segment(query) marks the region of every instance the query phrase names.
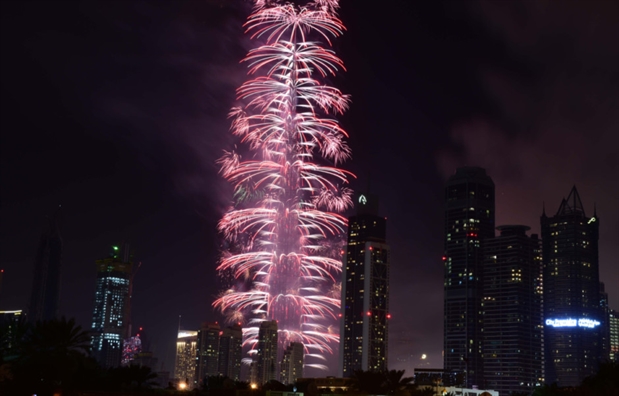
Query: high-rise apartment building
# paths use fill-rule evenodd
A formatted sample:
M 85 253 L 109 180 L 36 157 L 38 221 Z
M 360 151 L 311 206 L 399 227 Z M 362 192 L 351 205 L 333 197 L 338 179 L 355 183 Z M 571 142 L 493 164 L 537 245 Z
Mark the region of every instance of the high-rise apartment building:
M 531 227 L 519 225 L 497 226 L 501 236 L 486 240 L 484 245 L 483 294 L 483 336 L 482 347 L 484 363 L 485 387 L 506 395 L 514 393 L 530 393 L 536 385 L 543 383 L 543 355 L 542 282 L 541 243 L 536 234 L 527 237 L 526 233 Z
M 202 385 L 205 378 L 211 376 L 216 376 L 220 374 L 218 370 L 220 342 L 220 334 L 221 330 L 218 323 L 203 323 L 197 335 L 196 360 L 196 370 L 195 379 L 197 383 L 193 385 Z
M 449 178 L 445 188 L 445 253 L 443 258 L 445 274 L 444 281 L 444 371 L 449 374 L 446 378 L 461 378 L 460 373 L 464 373 L 465 384 L 445 384 L 449 385 L 464 385 L 470 389 L 473 385 L 483 386 L 482 333 L 483 245 L 484 241 L 494 237 L 495 221 L 495 190 L 493 182 L 484 169 L 477 167 L 465 167 L 457 169 L 455 174 Z
M 0 312 L 0 329 L 2 329 L 2 333 L 0 337 L 0 353 L 4 358 L 5 360 L 9 360 L 19 356 L 20 352 L 19 347 L 21 334 L 20 329 L 25 323 L 25 316 L 22 310 L 4 310 Z
M 60 284 L 62 249 L 62 241 L 57 225 L 59 209 L 53 217 L 45 219 L 47 220 L 38 245 L 34 263 L 33 282 L 27 317 L 29 321 L 35 321 L 56 319 L 58 316 L 58 312 L 60 293 Z
M 369 194 L 360 194 L 355 203 L 357 214 L 349 218 L 348 236 L 342 271 L 342 311 L 340 325 L 340 372 L 343 377 L 350 377 L 358 370 L 371 370 L 378 371 L 387 370 L 388 358 L 389 281 L 389 247 L 386 243 L 386 219 L 378 215 L 378 198 Z
M 218 370 L 220 374 L 236 381 L 240 381 L 241 372 L 242 350 L 242 330 L 239 324 L 224 329 L 221 331 L 219 341 L 219 355 Z
M 609 328 L 609 360 L 616 362 L 619 362 L 619 312 L 610 309 L 608 318 Z
M 598 251 L 599 219 L 595 212 L 592 217 L 586 216 L 577 188 L 573 187 L 567 199 L 563 199 L 557 213 L 549 218 L 544 212 L 541 217 L 542 247 L 544 272 L 543 276 L 544 310 L 545 375 L 547 383 L 557 382 L 559 386 L 578 386 L 585 377 L 595 373 L 599 361 L 603 359 L 603 334 L 605 326 L 600 303 L 600 291 L 598 261 Z
M 198 331 L 184 330 L 179 330 L 178 332 L 176 346 L 176 356 L 174 376 L 179 382 L 185 383 L 188 389 L 192 389 L 196 387 L 196 364 L 198 336 Z
M 257 355 L 257 359 L 255 367 L 256 372 L 255 381 L 261 385 L 277 378 L 278 337 L 278 328 L 277 321 L 272 321 L 266 321 L 262 322 L 259 329 Z
M 297 379 L 303 377 L 304 348 L 302 343 L 293 342 L 286 348 L 281 362 L 280 381 L 281 382 L 286 385 L 291 385 L 295 383 Z
M 113 245 L 110 257 L 96 261 L 97 275 L 95 295 L 95 303 L 92 322 L 92 354 L 103 367 L 116 367 L 120 365 L 123 352 L 122 340 L 126 337 L 128 320 L 126 317 L 129 300 L 129 295 L 132 264 L 129 247 L 126 243 L 122 248 Z

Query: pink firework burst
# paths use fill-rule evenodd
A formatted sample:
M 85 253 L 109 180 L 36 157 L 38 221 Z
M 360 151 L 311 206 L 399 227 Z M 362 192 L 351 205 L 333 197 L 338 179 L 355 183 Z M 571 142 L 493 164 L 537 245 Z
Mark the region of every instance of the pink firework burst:
M 303 342 L 308 356 L 323 358 L 339 340 L 338 331 L 329 326 L 340 310 L 339 281 L 342 260 L 333 254 L 330 242 L 346 233 L 347 221 L 339 213 L 352 205 L 348 179 L 354 175 L 337 166 L 351 156 L 346 142 L 347 134 L 333 117 L 347 109 L 350 98 L 323 80 L 344 69 L 343 62 L 327 46 L 346 29 L 337 16 L 338 0 L 313 0 L 302 6 L 287 2 L 256 0 L 254 10 L 245 25 L 247 33 L 262 44 L 251 50 L 245 59 L 251 78 L 237 90 L 240 105 L 231 110 L 232 132 L 250 152 L 250 158 L 245 159 L 236 151 L 226 152 L 219 162 L 222 174 L 235 188 L 235 203 L 219 222 L 221 234 L 236 248 L 223 253 L 218 270 L 234 276 L 235 284 L 213 303 L 234 322 L 242 321 L 248 324 L 245 331 L 245 344 L 253 347 L 257 341 L 259 322 L 266 320 L 277 320 L 280 346 L 285 347 L 291 342 Z

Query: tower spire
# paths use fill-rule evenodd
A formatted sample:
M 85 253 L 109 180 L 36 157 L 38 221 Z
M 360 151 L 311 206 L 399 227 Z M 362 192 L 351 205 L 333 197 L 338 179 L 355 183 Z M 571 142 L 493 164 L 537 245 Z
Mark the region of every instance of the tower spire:
M 568 215 L 579 214 L 585 216 L 584 208 L 578 192 L 574 184 L 567 198 L 564 198 L 556 215 Z

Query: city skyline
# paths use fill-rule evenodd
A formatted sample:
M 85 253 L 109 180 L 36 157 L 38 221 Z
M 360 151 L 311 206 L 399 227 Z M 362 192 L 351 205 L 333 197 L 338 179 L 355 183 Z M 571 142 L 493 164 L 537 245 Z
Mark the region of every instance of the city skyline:
M 245 2 L 179 2 L 112 5 L 97 1 L 80 7 L 34 3 L 28 11 L 17 3 L 2 2 L 2 48 L 12 55 L 2 66 L 2 179 L 0 217 L 0 268 L 4 269 L 0 309 L 26 309 L 32 281 L 32 269 L 42 218 L 62 203 L 63 260 L 60 314 L 73 317 L 85 328 L 90 328 L 96 274 L 91 262 L 103 256 L 112 242 L 130 240 L 142 267 L 134 285 L 133 323 L 150 331 L 155 354 L 172 370 L 178 314 L 189 329 L 219 318 L 211 310 L 218 250 L 215 226 L 230 193 L 213 163 L 228 144 L 226 114 L 246 67 L 237 64 L 247 50 L 241 26 L 249 11 Z M 390 348 L 390 369 L 442 366 L 442 187 L 447 177 L 462 165 L 483 166 L 496 183 L 496 224 L 523 224 L 540 234 L 539 219 L 544 203 L 549 214 L 574 184 L 586 201 L 586 213 L 593 213 L 594 201 L 600 218 L 600 280 L 606 283 L 611 309 L 619 309 L 617 265 L 619 230 L 617 147 L 617 44 L 610 37 L 617 13 L 615 4 L 575 4 L 562 8 L 546 2 L 543 10 L 522 2 L 519 9 L 526 17 L 524 26 L 510 17 L 515 5 L 500 7 L 484 2 L 422 2 L 414 5 L 394 0 L 381 9 L 343 0 L 340 14 L 348 30 L 337 45 L 348 71 L 342 79 L 341 90 L 351 93 L 353 102 L 342 123 L 350 133 L 353 156 L 349 169 L 360 177 L 352 186 L 360 192 L 371 182 L 371 190 L 380 192 L 392 257 Z M 424 302 L 429 310 L 411 309 L 407 301 Z M 337 357 L 329 360 L 331 374 L 337 371 Z M 157 23 L 157 30 L 141 18 L 146 15 Z M 585 63 L 582 69 L 571 66 L 577 59 Z M 393 41 L 393 45 L 381 45 L 383 36 Z M 594 77 L 584 71 L 598 70 Z

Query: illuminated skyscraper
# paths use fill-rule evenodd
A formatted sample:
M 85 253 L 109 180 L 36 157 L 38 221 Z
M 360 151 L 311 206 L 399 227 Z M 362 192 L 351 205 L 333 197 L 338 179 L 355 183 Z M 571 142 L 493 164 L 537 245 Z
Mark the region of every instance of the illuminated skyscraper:
M 482 247 L 483 241 L 494 237 L 495 221 L 495 191 L 493 182 L 484 169 L 477 167 L 464 167 L 457 169 L 455 174 L 449 178 L 445 190 L 445 253 L 443 258 L 445 275 L 444 280 L 444 368 L 448 378 L 463 378 L 460 374 L 464 373 L 465 384 L 445 384 L 448 385 L 465 385 L 470 388 L 474 385 L 483 386 L 482 331 L 483 262 L 484 258 Z
M 286 385 L 291 385 L 295 383 L 297 379 L 303 377 L 303 369 L 304 355 L 303 344 L 292 342 L 286 349 L 282 358 L 280 376 L 280 382 Z
M 236 326 L 227 327 L 221 331 L 219 341 L 219 368 L 218 370 L 220 374 L 236 381 L 240 381 L 242 354 L 242 330 L 240 326 L 236 325 Z
M 221 330 L 219 324 L 215 323 L 203 323 L 201 328 L 197 334 L 196 359 L 196 373 L 195 375 L 196 385 L 202 385 L 204 378 L 210 376 L 216 376 L 219 374 L 218 367 L 220 340 L 220 334 Z
M 342 377 L 351 377 L 356 370 L 387 370 L 388 356 L 389 280 L 389 247 L 386 243 L 386 219 L 378 215 L 378 198 L 368 194 L 362 194 L 357 197 L 356 204 L 357 214 L 349 218 L 348 237 L 342 272 L 342 311 L 340 325 L 340 368 Z
M 264 384 L 271 380 L 277 380 L 277 374 L 278 336 L 278 330 L 277 321 L 265 321 L 261 323 L 259 330 L 257 354 L 257 360 L 255 368 L 256 372 L 256 376 L 255 379 L 258 384 Z
M 609 325 L 609 359 L 615 362 L 619 362 L 619 313 L 613 310 L 609 310 L 609 320 L 608 318 Z
M 547 383 L 557 382 L 559 386 L 577 386 L 586 377 L 596 372 L 598 362 L 603 359 L 603 334 L 605 321 L 600 304 L 600 289 L 598 263 L 598 249 L 599 219 L 594 211 L 593 217 L 587 217 L 577 190 L 573 187 L 567 199 L 563 199 L 557 213 L 552 217 L 547 217 L 544 211 L 541 217 L 542 247 L 544 272 L 543 276 L 545 339 L 545 374 Z
M 0 311 L 0 329 L 2 329 L 2 333 L 0 337 L 0 356 L 4 357 L 5 361 L 17 357 L 21 352 L 19 347 L 21 335 L 19 329 L 21 327 L 25 324 L 25 316 L 22 310 L 8 310 L 4 311 Z
M 196 359 L 197 353 L 198 331 L 179 330 L 178 332 L 176 350 L 175 372 L 174 376 L 178 381 L 187 384 L 187 389 L 191 389 L 195 388 L 196 380 Z
M 95 296 L 95 303 L 92 324 L 92 341 L 93 355 L 104 368 L 120 366 L 123 351 L 122 342 L 126 335 L 128 321 L 126 317 L 127 309 L 126 305 L 129 304 L 129 295 L 132 264 L 128 243 L 121 248 L 113 245 L 110 257 L 96 261 L 97 273 Z
M 59 233 L 57 221 L 59 209 L 52 218 L 46 218 L 46 223 L 40 239 L 35 258 L 32 289 L 27 317 L 29 321 L 49 320 L 58 318 L 58 309 L 60 294 L 60 280 L 62 249 L 62 240 Z
M 526 232 L 531 227 L 519 225 L 498 226 L 500 236 L 485 241 L 484 247 L 483 340 L 482 346 L 484 362 L 485 388 L 495 390 L 501 394 L 530 393 L 535 387 L 543 382 L 543 359 L 542 282 L 541 243 L 536 234 L 527 237 Z

